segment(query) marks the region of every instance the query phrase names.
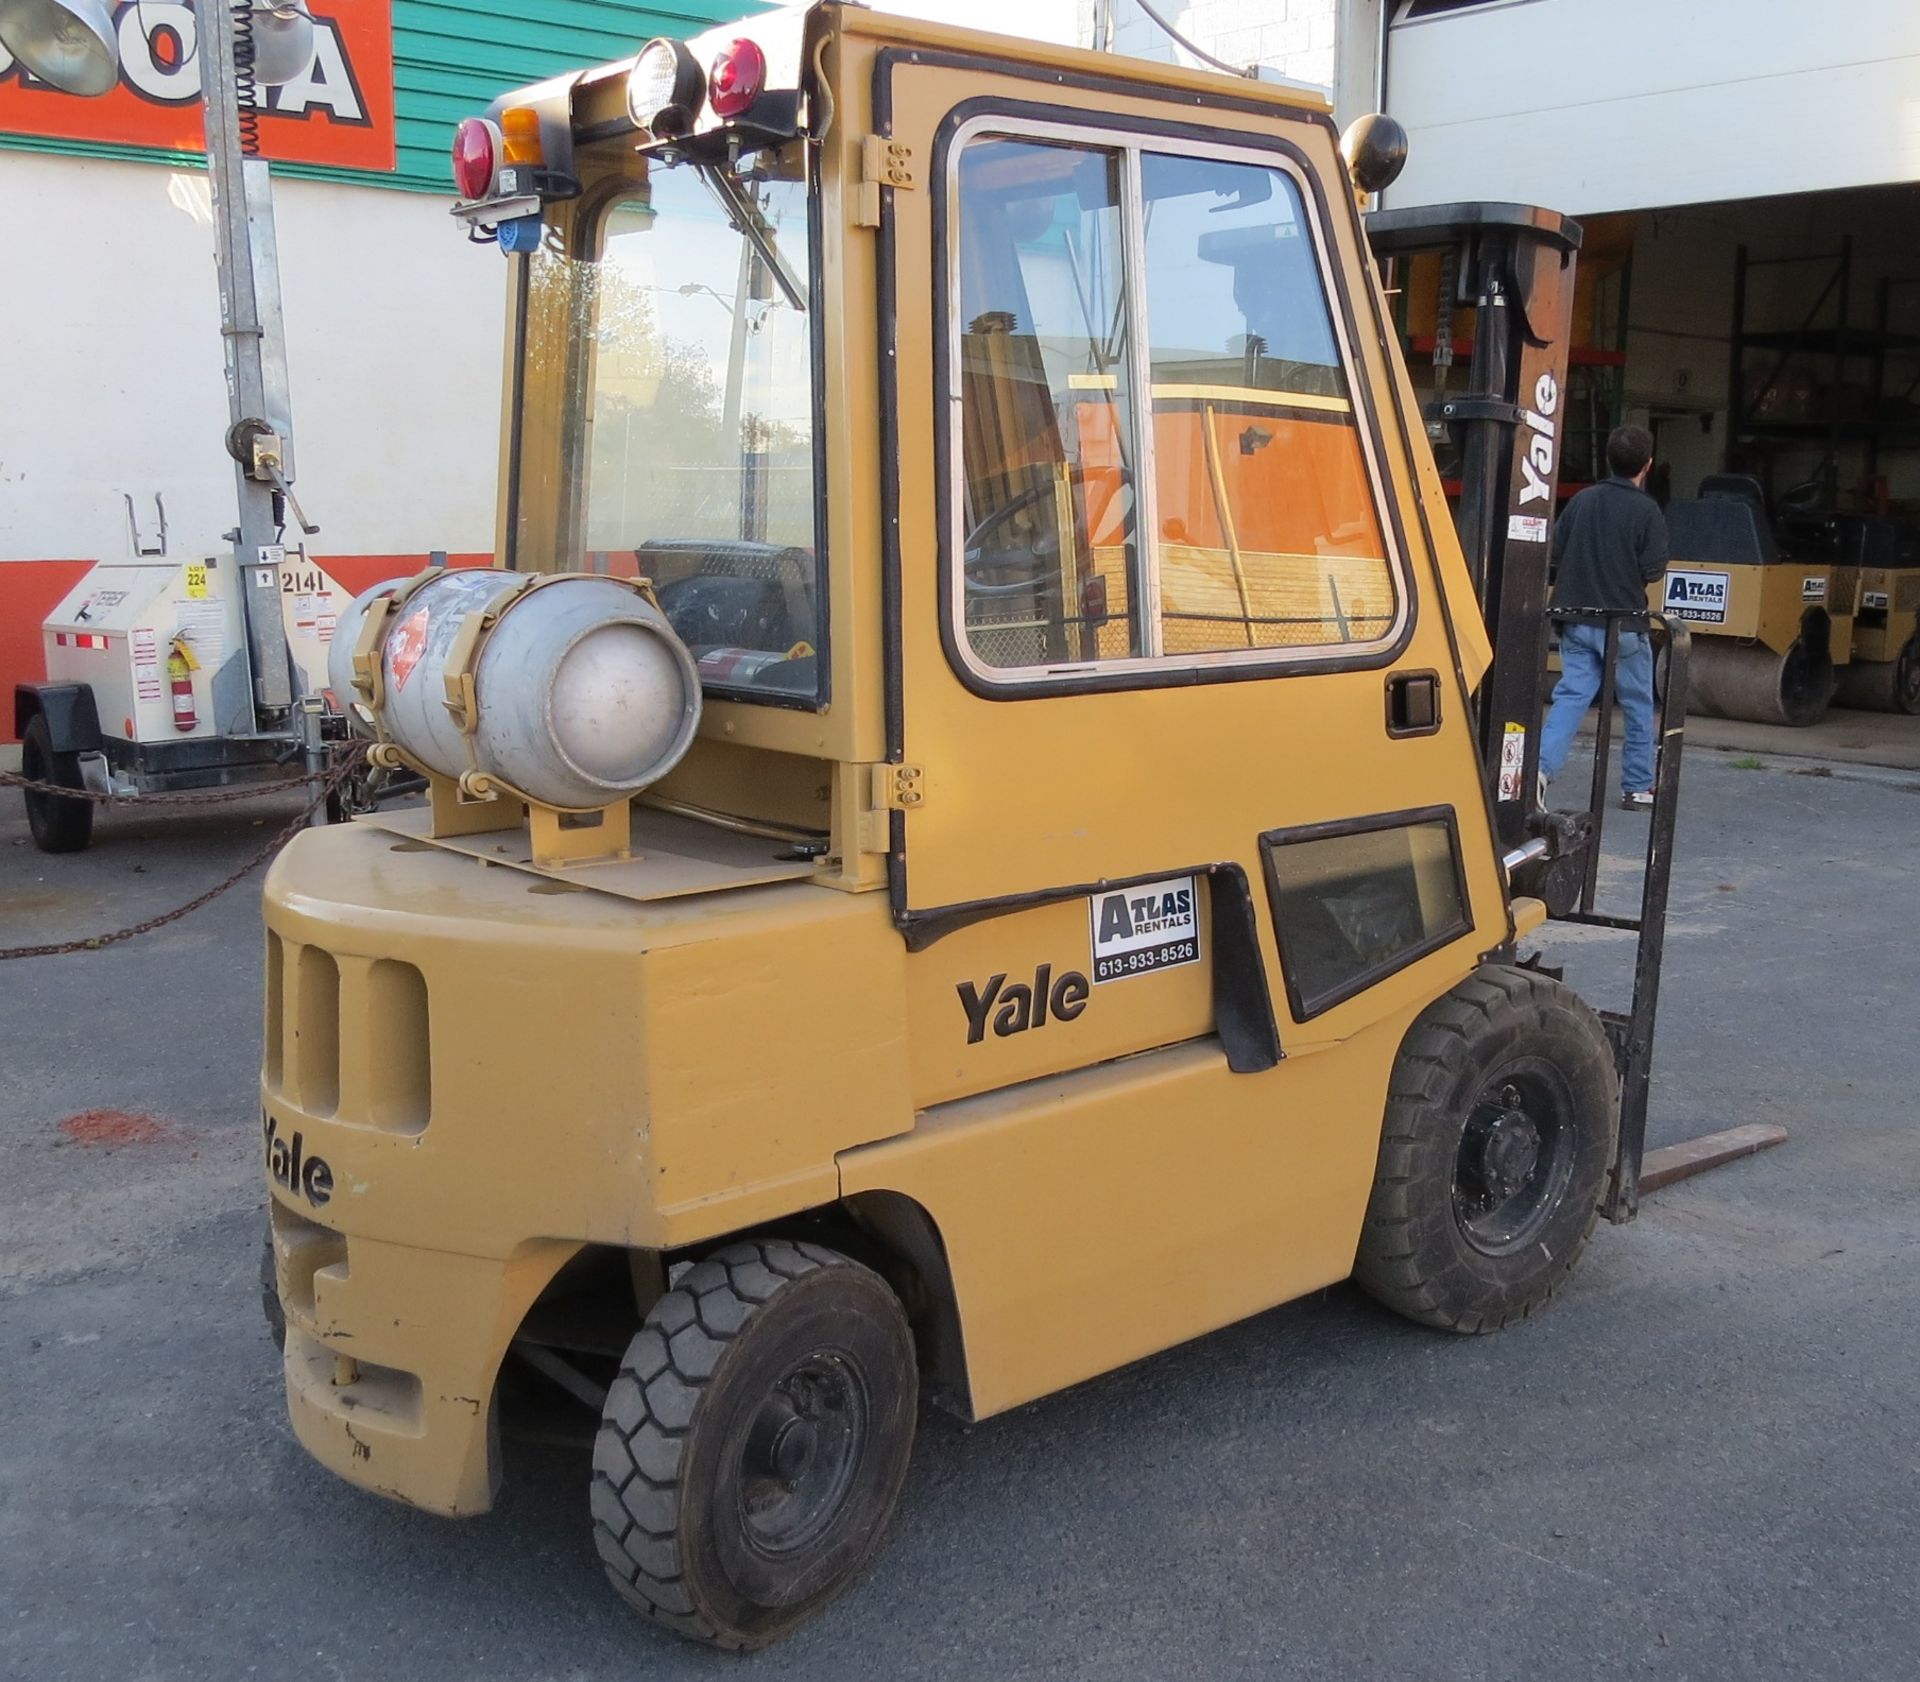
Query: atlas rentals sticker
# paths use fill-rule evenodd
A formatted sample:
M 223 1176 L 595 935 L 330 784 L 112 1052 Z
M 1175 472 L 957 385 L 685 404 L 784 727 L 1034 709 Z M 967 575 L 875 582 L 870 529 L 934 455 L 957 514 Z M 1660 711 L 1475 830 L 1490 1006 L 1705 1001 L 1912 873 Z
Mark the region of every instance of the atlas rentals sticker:
M 1200 956 L 1196 879 L 1190 876 L 1158 881 L 1096 895 L 1090 901 L 1094 983 L 1120 980 L 1198 961 Z
M 1695 623 L 1721 624 L 1726 621 L 1730 575 L 1723 572 L 1674 569 L 1667 572 L 1662 605 L 1663 611 L 1679 619 Z

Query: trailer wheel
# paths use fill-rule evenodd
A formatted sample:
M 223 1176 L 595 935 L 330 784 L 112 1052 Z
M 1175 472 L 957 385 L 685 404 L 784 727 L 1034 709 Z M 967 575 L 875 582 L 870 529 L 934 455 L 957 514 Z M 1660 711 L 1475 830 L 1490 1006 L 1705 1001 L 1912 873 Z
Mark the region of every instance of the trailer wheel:
M 70 799 L 30 789 L 23 792 L 30 831 L 37 849 L 47 853 L 69 853 L 84 850 L 89 843 L 93 824 L 93 804 L 83 799 Z M 44 715 L 36 713 L 25 725 L 22 738 L 22 776 L 80 791 L 84 784 L 75 752 L 56 752 L 51 745 L 51 735 Z
M 918 1381 L 912 1337 L 898 1298 L 879 1276 L 836 1252 L 808 1243 L 761 1240 L 729 1244 L 695 1265 L 649 1311 L 607 1396 L 595 1447 L 591 1501 L 596 1545 L 617 1591 L 643 1614 L 683 1635 L 728 1649 L 759 1648 L 803 1622 L 849 1585 L 878 1550 L 904 1481 L 915 1429 Z
M 1428 1007 L 1409 1030 L 1391 1076 L 1378 1170 L 1357 1255 L 1356 1279 L 1376 1300 L 1415 1321 L 1460 1333 L 1493 1332 L 1542 1308 L 1571 1273 L 1592 1231 L 1612 1161 L 1618 1110 L 1614 1056 L 1593 1010 L 1566 986 L 1529 970 L 1488 966 Z

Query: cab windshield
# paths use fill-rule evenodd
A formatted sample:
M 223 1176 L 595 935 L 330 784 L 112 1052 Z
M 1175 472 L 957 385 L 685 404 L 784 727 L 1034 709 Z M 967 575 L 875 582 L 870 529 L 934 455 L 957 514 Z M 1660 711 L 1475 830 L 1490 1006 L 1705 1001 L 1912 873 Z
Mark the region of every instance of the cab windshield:
M 526 403 L 545 366 L 572 370 L 559 392 L 558 483 L 549 487 L 557 524 L 556 564 L 652 579 L 663 608 L 697 660 L 709 693 L 811 704 L 822 701 L 824 613 L 816 529 L 815 405 L 808 191 L 800 145 L 743 158 L 735 168 L 651 160 L 644 180 L 626 182 L 590 215 L 575 257 L 544 248 L 532 261 L 528 278 Z M 525 460 L 521 493 L 539 478 L 540 462 Z M 521 533 L 539 515 L 536 495 L 521 516 Z

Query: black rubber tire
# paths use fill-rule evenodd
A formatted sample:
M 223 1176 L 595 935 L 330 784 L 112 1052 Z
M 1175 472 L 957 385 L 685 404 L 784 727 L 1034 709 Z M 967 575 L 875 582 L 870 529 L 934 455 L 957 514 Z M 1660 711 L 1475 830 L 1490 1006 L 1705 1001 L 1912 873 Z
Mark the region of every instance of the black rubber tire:
M 1892 711 L 1907 716 L 1920 715 L 1920 631 L 1903 644 L 1894 664 L 1891 687 Z
M 23 791 L 30 831 L 37 849 L 50 854 L 72 853 L 84 850 L 90 842 L 94 812 L 92 802 L 29 790 Z M 54 751 L 45 716 L 37 713 L 25 725 L 22 738 L 22 776 L 78 790 L 84 787 L 76 753 Z
M 271 1227 L 262 1244 L 260 1270 L 260 1282 L 262 1313 L 276 1348 L 284 1350 L 286 1338 L 286 1322 L 283 1308 L 279 1297 Z
M 767 1645 L 812 1616 L 857 1578 L 883 1542 L 910 1460 L 917 1411 L 918 1377 L 911 1333 L 898 1297 L 878 1275 L 834 1251 L 808 1243 L 768 1239 L 732 1243 L 697 1263 L 655 1304 L 631 1342 L 607 1397 L 595 1446 L 591 1504 L 596 1545 L 618 1593 L 643 1614 L 683 1636 L 739 1651 Z M 809 1363 L 861 1393 L 862 1422 L 839 1455 L 840 1469 L 793 1544 L 771 1548 L 753 1532 L 752 1495 L 778 1485 L 749 1482 L 755 1441 L 771 1405 L 786 1406 L 792 1374 Z M 808 1424 L 810 1443 L 833 1430 Z
M 1619 1111 L 1613 1052 L 1597 1016 L 1570 988 L 1530 970 L 1488 965 L 1427 1008 L 1408 1031 L 1392 1072 L 1376 1178 L 1359 1243 L 1355 1276 L 1362 1288 L 1388 1308 L 1425 1325 L 1469 1335 L 1497 1330 L 1533 1314 L 1549 1301 L 1575 1267 L 1595 1224 L 1612 1162 Z M 1461 1209 L 1463 1153 L 1489 1094 L 1510 1090 L 1516 1081 L 1538 1089 L 1542 1108 L 1557 1106 L 1564 1139 L 1564 1180 L 1542 1180 L 1538 1207 L 1511 1235 L 1511 1247 L 1494 1254 L 1475 1238 Z

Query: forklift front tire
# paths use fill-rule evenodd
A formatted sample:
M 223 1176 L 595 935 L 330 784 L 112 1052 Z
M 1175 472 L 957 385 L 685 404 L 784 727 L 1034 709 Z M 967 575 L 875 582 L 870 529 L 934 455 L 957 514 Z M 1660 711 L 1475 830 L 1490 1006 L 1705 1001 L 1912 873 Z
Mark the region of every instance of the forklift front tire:
M 1356 1260 L 1355 1280 L 1382 1304 L 1415 1321 L 1461 1334 L 1499 1330 L 1544 1306 L 1573 1270 L 1593 1229 L 1613 1156 L 1617 1119 L 1617 1081 L 1611 1048 L 1598 1018 L 1576 993 L 1544 975 L 1515 967 L 1487 966 L 1426 1009 L 1408 1032 L 1391 1076 L 1379 1163 Z
M 45 853 L 70 853 L 84 850 L 89 844 L 93 823 L 93 805 L 81 798 L 70 799 L 30 789 L 23 791 L 30 832 L 36 848 Z M 76 752 L 55 752 L 45 714 L 37 713 L 25 723 L 22 735 L 22 775 L 28 779 L 78 790 L 85 788 Z
M 880 1276 L 834 1251 L 809 1243 L 769 1239 L 729 1244 L 693 1266 L 656 1303 L 632 1340 L 607 1396 L 595 1447 L 591 1501 L 596 1545 L 617 1591 L 646 1616 L 689 1638 L 736 1651 L 764 1646 L 810 1617 L 854 1580 L 879 1549 L 905 1478 L 916 1422 L 918 1379 L 912 1335 L 899 1300 Z

